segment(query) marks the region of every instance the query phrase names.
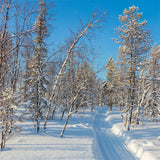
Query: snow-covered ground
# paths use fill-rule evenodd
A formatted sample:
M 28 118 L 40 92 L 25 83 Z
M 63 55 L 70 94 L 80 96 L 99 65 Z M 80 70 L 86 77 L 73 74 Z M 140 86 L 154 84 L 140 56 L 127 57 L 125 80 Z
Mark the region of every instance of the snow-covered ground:
M 91 125 L 92 119 L 92 115 L 87 113 L 85 114 L 80 114 L 80 116 L 74 115 L 70 120 L 66 130 L 63 138 L 59 137 L 62 129 L 65 122 L 65 119 L 61 121 L 59 117 L 56 117 L 56 120 L 50 121 L 48 122 L 47 129 L 46 133 L 44 135 L 43 130 L 42 130 L 40 134 L 36 134 L 34 131 L 33 124 L 32 122 L 26 122 L 22 125 L 22 129 L 21 133 L 9 140 L 5 147 L 4 151 L 0 151 L 0 160 L 77 160 L 89 160 L 94 159 L 94 156 L 92 150 L 92 143 L 93 139 L 92 124 Z
M 112 111 L 114 112 L 107 111 L 107 107 L 100 107 L 94 112 L 86 111 L 79 114 L 78 115 L 74 114 L 70 119 L 63 138 L 60 138 L 60 134 L 66 119 L 60 121 L 58 115 L 55 120 L 48 122 L 47 132 L 44 135 L 43 129 L 39 135 L 34 132 L 33 123 L 28 121 L 21 123 L 22 129 L 21 133 L 18 134 L 8 141 L 4 150 L 0 152 L 0 160 L 66 160 L 132 160 L 136 159 L 147 160 L 160 160 L 160 142 L 158 138 L 160 131 L 159 127 L 160 123 L 154 123 L 146 124 L 141 127 L 137 127 L 133 130 L 128 132 L 128 131 L 123 130 L 122 122 L 119 111 Z

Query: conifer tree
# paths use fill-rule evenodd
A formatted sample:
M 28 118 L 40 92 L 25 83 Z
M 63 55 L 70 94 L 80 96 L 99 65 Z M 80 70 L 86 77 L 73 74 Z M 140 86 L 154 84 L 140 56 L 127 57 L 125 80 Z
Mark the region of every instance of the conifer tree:
M 142 13 L 138 12 L 139 8 L 133 5 L 132 7 L 129 7 L 129 9 L 125 9 L 122 16 L 121 14 L 119 17 L 119 21 L 121 22 L 122 26 L 117 29 L 117 33 L 119 37 L 119 41 L 116 43 L 120 44 L 119 51 L 124 56 L 123 60 L 125 60 L 126 61 L 125 70 L 124 72 L 126 73 L 125 78 L 127 82 L 125 89 L 126 91 L 125 108 L 124 112 L 126 113 L 127 124 L 127 129 L 130 130 L 130 126 L 134 119 L 134 110 L 136 109 L 137 105 L 136 87 L 138 86 L 136 85 L 137 79 L 137 74 L 139 70 L 139 67 L 141 67 L 141 64 L 146 54 L 150 48 L 150 43 L 149 45 L 150 39 L 150 35 L 148 31 L 145 31 L 144 27 L 147 23 L 147 21 L 146 20 L 142 21 Z
M 116 98 L 116 96 L 114 96 L 116 91 L 117 75 L 116 71 L 116 67 L 114 61 L 112 57 L 111 56 L 107 62 L 107 66 L 106 64 L 107 70 L 107 75 L 106 73 L 107 79 L 107 83 L 105 85 L 105 89 L 104 87 L 106 94 L 108 103 L 107 101 L 107 105 L 111 106 L 110 107 L 110 111 L 112 111 L 112 107 L 114 102 L 115 102 Z
M 77 100 L 77 106 L 76 110 L 77 109 L 81 107 L 90 107 L 92 111 L 93 109 L 93 105 L 95 104 L 96 98 L 95 94 L 96 86 L 96 79 L 95 72 L 93 70 L 92 64 L 91 66 L 87 61 L 86 59 L 78 68 L 76 73 L 77 81 L 81 81 L 79 82 L 84 83 L 85 86 L 78 99 Z
M 37 133 L 39 132 L 40 128 L 40 120 L 42 119 L 46 109 L 48 101 L 45 97 L 47 89 L 48 79 L 47 81 L 46 71 L 46 67 L 45 60 L 47 55 L 47 51 L 45 41 L 48 35 L 47 34 L 46 16 L 47 16 L 45 3 L 41 0 L 40 0 L 39 5 L 39 14 L 36 21 L 34 25 L 35 33 L 36 33 L 34 51 L 34 55 L 32 60 L 30 64 L 29 65 L 29 71 L 30 75 L 29 76 L 25 81 L 28 85 L 27 91 L 25 94 L 26 99 L 27 103 L 26 106 L 28 113 L 31 114 L 32 121 L 36 123 L 35 124 Z

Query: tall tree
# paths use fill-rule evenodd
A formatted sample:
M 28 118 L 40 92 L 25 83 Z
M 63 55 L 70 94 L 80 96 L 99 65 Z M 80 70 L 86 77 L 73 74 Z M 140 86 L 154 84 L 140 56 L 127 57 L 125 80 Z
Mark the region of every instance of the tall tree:
M 46 71 L 46 67 L 45 60 L 47 55 L 47 51 L 45 41 L 48 35 L 47 32 L 46 17 L 47 15 L 46 10 L 46 6 L 45 2 L 42 1 L 44 0 L 40 0 L 39 5 L 39 13 L 36 21 L 34 25 L 35 33 L 36 33 L 34 51 L 34 55 L 32 60 L 29 66 L 30 73 L 28 79 L 24 80 L 27 82 L 28 86 L 28 91 L 24 94 L 28 95 L 26 97 L 28 101 L 27 103 L 27 107 L 26 107 L 28 111 L 31 115 L 33 122 L 35 122 L 36 129 L 37 133 L 39 132 L 40 128 L 40 121 L 43 117 L 44 109 L 47 108 L 47 104 L 48 104 L 47 100 L 45 97 L 46 92 L 47 88 L 46 85 L 48 84 L 48 80 L 46 78 L 46 74 L 45 76 Z
M 119 37 L 119 41 L 116 43 L 120 44 L 119 51 L 121 53 L 122 53 L 124 58 L 126 62 L 126 71 L 123 71 L 127 73 L 125 77 L 128 83 L 126 85 L 127 93 L 127 97 L 125 101 L 125 105 L 126 109 L 125 110 L 127 118 L 127 129 L 130 130 L 130 126 L 132 122 L 135 119 L 133 118 L 134 114 L 133 111 L 136 109 L 137 105 L 136 87 L 138 86 L 136 85 L 137 79 L 137 74 L 139 70 L 139 66 L 140 68 L 142 63 L 143 59 L 150 48 L 150 44 L 149 43 L 151 38 L 149 32 L 144 29 L 144 27 L 147 23 L 147 21 L 146 20 L 142 21 L 142 13 L 138 12 L 139 8 L 133 5 L 132 7 L 129 7 L 129 9 L 125 9 L 122 16 L 121 14 L 119 17 L 119 21 L 121 22 L 122 26 L 117 29 L 117 33 Z

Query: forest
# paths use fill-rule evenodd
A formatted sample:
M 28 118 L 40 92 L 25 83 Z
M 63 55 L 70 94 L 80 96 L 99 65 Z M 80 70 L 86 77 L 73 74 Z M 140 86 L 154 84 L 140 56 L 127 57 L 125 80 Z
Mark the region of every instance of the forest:
M 125 10 L 119 17 L 120 26 L 114 29 L 118 38 L 114 40 L 119 46 L 117 53 L 117 61 L 111 57 L 107 60 L 105 68 L 106 72 L 107 81 L 100 79 L 95 71 L 93 62 L 87 57 L 91 53 L 87 50 L 89 43 L 84 43 L 83 39 L 87 40 L 92 39 L 95 33 L 102 29 L 107 17 L 106 12 L 102 13 L 94 12 L 86 23 L 81 22 L 76 32 L 71 32 L 70 36 L 63 45 L 57 48 L 48 45 L 48 39 L 50 39 L 50 30 L 54 24 L 53 16 L 54 12 L 54 1 L 48 1 L 40 0 L 28 5 L 27 1 L 21 2 L 17 0 L 0 0 L 0 15 L 1 19 L 0 24 L 0 126 L 1 130 L 0 139 L 0 146 L 2 151 L 8 139 L 21 129 L 16 124 L 17 121 L 22 122 L 26 120 L 31 120 L 37 133 L 42 132 L 46 133 L 48 120 L 54 120 L 55 112 L 61 112 L 61 119 L 66 118 L 64 127 L 61 133 L 62 138 L 67 125 L 72 114 L 78 114 L 79 110 L 86 108 L 90 108 L 90 112 L 94 112 L 94 106 L 109 106 L 111 112 L 113 106 L 119 108 L 124 125 L 128 131 L 145 120 L 156 122 L 159 117 L 160 109 L 160 78 L 160 46 L 157 44 L 151 45 L 152 40 L 150 32 L 147 28 L 147 21 L 143 19 L 143 13 L 140 12 L 138 7 L 134 5 Z M 40 128 L 40 124 L 43 124 L 43 128 Z

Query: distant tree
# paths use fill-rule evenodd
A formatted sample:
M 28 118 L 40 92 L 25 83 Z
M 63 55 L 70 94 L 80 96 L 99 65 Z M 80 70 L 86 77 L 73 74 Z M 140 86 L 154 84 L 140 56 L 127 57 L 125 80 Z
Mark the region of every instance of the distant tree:
M 107 75 L 106 73 L 107 78 L 107 81 L 104 87 L 106 95 L 107 101 L 109 102 L 105 102 L 110 106 L 110 111 L 112 111 L 113 104 L 116 100 L 116 96 L 115 95 L 116 91 L 117 79 L 118 78 L 117 75 L 117 71 L 114 61 L 112 57 L 111 56 L 107 62 L 107 66 L 106 64 L 107 70 Z
M 127 83 L 127 79 L 125 79 L 126 75 L 126 65 L 125 56 L 122 54 L 124 53 L 118 52 L 118 55 L 117 53 L 119 61 L 116 61 L 116 65 L 117 69 L 116 74 L 117 72 L 117 84 L 116 88 L 117 92 L 117 104 L 119 108 L 120 111 L 124 109 L 125 105 L 125 100 L 126 94 L 124 93 L 128 93 L 126 91 L 125 84 Z
M 146 54 L 150 48 L 150 35 L 148 31 L 145 31 L 144 27 L 147 23 L 147 20 L 141 21 L 142 17 L 142 13 L 138 12 L 139 8 L 133 5 L 132 7 L 129 7 L 129 9 L 125 9 L 122 16 L 121 14 L 119 17 L 119 21 L 121 22 L 122 26 L 117 29 L 117 33 L 119 37 L 119 39 L 116 43 L 120 44 L 119 51 L 123 56 L 126 63 L 125 66 L 125 70 L 124 72 L 126 73 L 125 78 L 127 82 L 125 86 L 126 94 L 125 105 L 125 109 L 124 111 L 126 116 L 127 122 L 127 129 L 130 130 L 130 126 L 134 120 L 134 111 L 137 107 L 137 97 L 136 93 L 137 89 L 136 90 L 137 84 L 137 75 L 142 62 L 145 56 L 145 52 Z
M 92 106 L 94 102 L 90 100 L 93 100 L 89 98 L 91 98 L 91 94 L 95 94 L 90 92 L 90 87 L 95 88 L 93 79 L 95 78 L 93 73 L 92 67 L 90 67 L 86 60 L 77 68 L 77 69 L 76 73 L 73 79 L 72 87 L 71 95 L 68 100 L 68 108 L 69 112 L 63 129 L 61 133 L 61 137 L 63 136 L 65 129 L 68 123 L 69 119 L 73 112 L 79 113 L 78 112 L 78 110 L 81 108 L 91 107 L 91 108 L 93 111 Z M 70 81 L 71 83 L 71 80 Z
M 84 86 L 83 92 L 82 90 L 76 102 L 76 110 L 78 111 L 79 108 L 88 107 L 90 107 L 92 111 L 94 108 L 93 106 L 95 105 L 96 101 L 95 91 L 97 94 L 96 78 L 95 73 L 93 69 L 92 65 L 90 65 L 87 61 L 86 59 L 78 68 L 76 73 L 76 77 L 77 81 L 81 82 L 82 83 L 83 81 L 85 88 Z

